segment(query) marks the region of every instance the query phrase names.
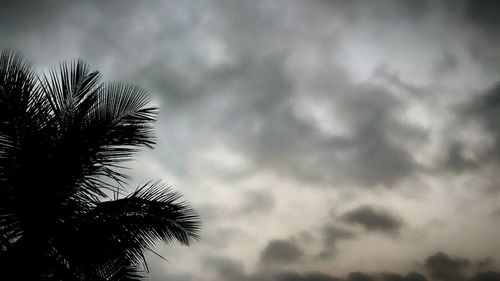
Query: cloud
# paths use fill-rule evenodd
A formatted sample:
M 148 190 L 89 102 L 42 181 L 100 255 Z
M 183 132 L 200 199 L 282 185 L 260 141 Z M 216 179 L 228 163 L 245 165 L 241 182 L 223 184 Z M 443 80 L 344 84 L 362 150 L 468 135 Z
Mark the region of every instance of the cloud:
M 275 69 L 279 63 L 264 64 L 268 66 L 261 70 L 255 70 L 262 74 L 247 73 L 245 79 L 255 85 L 267 84 L 259 79 L 261 74 L 271 78 L 272 84 L 280 83 L 282 85 L 258 91 L 259 104 L 266 105 L 261 107 L 249 107 L 253 102 L 242 100 L 230 105 L 239 115 L 227 116 L 224 120 L 232 120 L 223 126 L 225 134 L 236 148 L 248 156 L 258 169 L 268 169 L 273 170 L 284 176 L 295 179 L 303 183 L 314 183 L 331 187 L 334 183 L 353 182 L 363 186 L 372 187 L 382 185 L 390 188 L 401 179 L 409 177 L 420 169 L 411 154 L 398 143 L 408 138 L 415 140 L 425 138 L 425 133 L 413 127 L 404 125 L 391 116 L 390 112 L 401 105 L 393 95 L 385 89 L 369 85 L 349 85 L 338 78 L 330 78 L 328 89 L 321 89 L 325 93 L 318 96 L 303 96 L 315 106 L 321 104 L 331 109 L 334 115 L 325 120 L 308 119 L 309 108 L 294 103 L 292 94 L 295 90 L 290 85 L 290 77 L 281 71 L 271 72 L 265 69 Z M 322 131 L 320 122 L 328 123 L 337 118 L 350 132 L 346 135 L 331 135 Z M 241 130 L 242 124 L 255 124 L 255 130 Z M 250 97 L 256 93 L 247 93 Z M 326 83 L 322 80 L 319 85 Z M 248 91 L 243 89 L 238 92 Z
M 482 272 L 477 274 L 470 279 L 470 281 L 500 281 L 500 272 L 490 271 L 485 271 L 487 272 Z
M 410 272 L 404 276 L 399 274 L 393 273 L 385 273 L 381 275 L 381 281 L 427 281 L 427 278 L 423 275 L 417 272 Z
M 342 279 L 337 277 L 336 277 L 326 274 L 318 272 L 313 272 L 301 273 L 303 274 L 296 272 L 285 272 L 277 274 L 276 275 L 275 281 L 342 281 Z
M 477 260 L 475 263 L 475 270 L 478 272 L 482 272 L 494 268 L 495 263 L 493 258 L 489 256 L 482 259 Z
M 314 271 L 284 270 L 278 267 L 272 269 L 257 268 L 257 270 L 251 273 L 245 273 L 242 264 L 226 257 L 210 257 L 206 259 L 206 265 L 217 273 L 217 277 L 213 280 L 238 281 L 244 280 L 249 281 L 353 281 L 426 281 L 430 280 L 424 274 L 414 271 L 410 271 L 404 274 L 389 272 L 374 272 L 368 273 L 360 271 L 355 271 L 349 272 L 344 276 L 338 276 L 322 272 Z M 424 267 L 433 281 L 496 281 L 500 280 L 500 272 L 494 271 L 476 271 L 472 272 L 469 278 L 465 270 L 469 264 L 469 260 L 458 258 L 452 258 L 441 252 L 430 256 L 425 260 Z
M 170 281 L 191 281 L 196 280 L 196 277 L 192 274 L 187 274 L 189 273 L 183 274 L 168 274 L 167 272 L 167 276 L 149 276 L 150 280 L 153 281 L 162 281 L 166 279 Z
M 189 132 L 185 142 L 199 140 L 192 147 L 205 148 L 209 139 L 216 139 L 235 150 L 249 161 L 249 168 L 254 172 L 271 171 L 303 183 L 312 183 L 330 187 L 340 183 L 354 182 L 358 185 L 371 187 L 381 185 L 389 187 L 414 174 L 419 168 L 410 151 L 401 144 L 408 140 L 416 141 L 425 139 L 426 131 L 403 122 L 393 115 L 395 111 L 404 109 L 405 102 L 384 86 L 366 82 L 356 83 L 337 61 L 311 68 L 307 76 L 303 76 L 301 49 L 289 48 L 289 44 L 296 44 L 306 39 L 291 31 L 291 21 L 275 22 L 276 14 L 287 13 L 290 18 L 299 21 L 305 16 L 298 7 L 281 10 L 273 6 L 248 5 L 241 2 L 226 3 L 212 8 L 209 4 L 203 14 L 191 16 L 204 18 L 204 25 L 200 27 L 200 32 L 172 34 L 175 43 L 165 43 L 175 49 L 177 57 L 171 57 L 162 50 L 155 47 L 135 71 L 129 73 L 131 79 L 159 94 L 162 101 L 164 120 L 172 119 L 186 127 Z M 340 123 L 349 134 L 338 134 L 324 131 L 322 127 L 328 127 L 330 123 Z M 318 106 L 324 106 L 334 112 L 321 120 L 312 118 Z M 218 64 L 205 61 L 211 47 L 224 56 Z M 307 35 L 322 38 L 324 30 L 328 30 L 327 25 L 311 27 Z M 327 57 L 333 52 L 331 48 L 321 48 L 315 51 L 316 55 Z M 175 21 L 170 24 L 180 30 L 189 28 Z M 252 37 L 252 48 L 248 47 L 248 39 Z M 280 36 L 280 41 L 273 40 L 273 35 Z M 197 153 L 192 148 L 184 154 Z M 199 124 L 203 124 L 203 130 L 197 129 Z M 190 44 L 198 41 L 203 42 L 197 45 Z M 307 107 L 303 100 L 312 105 Z
M 237 262 L 229 258 L 220 256 L 210 256 L 205 259 L 205 266 L 211 269 L 215 270 L 219 277 L 223 277 L 223 280 L 232 281 L 241 280 L 245 280 L 246 276 L 244 270 L 244 266 L 239 262 Z
M 451 139 L 448 146 L 448 153 L 445 165 L 447 168 L 458 172 L 471 171 L 476 171 L 482 168 L 496 166 L 500 165 L 500 129 L 497 121 L 500 116 L 500 83 L 497 83 L 476 95 L 460 107 L 457 111 L 457 121 L 458 119 L 457 130 L 463 130 L 461 139 Z M 470 130 L 470 128 L 475 128 L 475 130 Z
M 464 12 L 466 20 L 473 24 L 481 27 L 487 29 L 492 32 L 498 32 L 498 28 L 500 28 L 500 4 L 494 1 L 482 0 L 467 0 L 465 6 L 465 12 Z
M 347 275 L 346 281 L 376 281 L 376 279 L 372 276 L 365 273 L 359 272 L 352 272 Z
M 277 239 L 275 240 L 271 240 L 263 250 L 261 253 L 260 262 L 263 264 L 289 264 L 297 261 L 303 256 L 303 252 L 293 241 L 287 240 L 281 240 Z
M 203 243 L 215 249 L 220 251 L 225 249 L 235 241 L 239 239 L 243 239 L 248 238 L 248 233 L 238 228 L 230 227 L 220 227 L 213 229 L 205 230 L 202 237 Z
M 495 137 L 495 150 L 498 150 L 500 145 L 500 129 L 498 125 L 498 119 L 500 116 L 500 83 L 497 83 L 490 88 L 486 90 L 475 98 L 464 112 L 469 118 L 475 118 L 482 122 L 480 123 L 487 128 Z
M 328 225 L 323 229 L 324 239 L 324 245 L 330 246 L 334 246 L 339 240 L 344 240 L 351 239 L 357 236 L 356 235 L 356 234 L 348 230 L 334 226 L 335 225 Z
M 425 261 L 424 266 L 425 268 L 433 279 L 444 281 L 455 281 L 466 280 L 466 275 L 465 270 L 470 266 L 470 262 L 468 259 L 458 258 L 454 258 L 450 257 L 444 253 L 440 252 L 428 257 Z
M 397 217 L 391 213 L 387 210 L 373 207 L 373 206 L 364 205 L 352 210 L 347 212 L 342 215 L 342 219 L 346 222 L 352 224 L 357 224 L 362 226 L 368 231 L 377 231 L 386 233 L 394 235 L 394 234 L 398 234 L 400 230 L 404 225 L 401 219 Z
M 273 210 L 275 204 L 275 200 L 273 196 L 270 192 L 258 191 L 248 191 L 243 194 L 243 200 L 241 204 L 241 212 L 248 214 L 266 214 Z
M 356 238 L 357 236 L 356 234 L 346 229 L 338 227 L 334 225 L 325 225 L 322 229 L 323 247 L 317 258 L 324 259 L 329 259 L 336 255 L 337 248 L 336 250 L 337 243 L 344 240 L 348 240 Z

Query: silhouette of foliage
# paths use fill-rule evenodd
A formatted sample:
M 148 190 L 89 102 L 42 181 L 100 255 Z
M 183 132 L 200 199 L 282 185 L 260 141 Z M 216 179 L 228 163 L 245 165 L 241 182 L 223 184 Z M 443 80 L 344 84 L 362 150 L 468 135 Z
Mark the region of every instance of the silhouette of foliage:
M 181 196 L 159 182 L 151 182 L 140 187 L 133 193 L 125 196 L 122 189 L 128 177 L 123 173 L 123 162 L 132 159 L 140 148 L 154 146 L 153 127 L 158 109 L 149 105 L 150 101 L 145 92 L 136 86 L 112 83 L 101 83 L 99 72 L 93 71 L 82 61 L 62 64 L 45 75 L 37 74 L 31 65 L 18 55 L 4 50 L 0 56 L 0 264 L 4 280 L 143 280 L 145 276 L 141 263 L 145 253 L 159 240 L 168 243 L 176 241 L 188 245 L 192 239 L 198 239 L 200 224 L 197 213 L 181 200 Z M 113 193 L 120 195 L 112 199 L 106 196 Z

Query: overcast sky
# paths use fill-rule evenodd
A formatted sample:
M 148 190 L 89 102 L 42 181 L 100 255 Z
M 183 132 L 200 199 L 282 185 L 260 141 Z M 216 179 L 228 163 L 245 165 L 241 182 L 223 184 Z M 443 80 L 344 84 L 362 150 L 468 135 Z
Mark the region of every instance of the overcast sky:
M 259 280 L 280 281 L 387 280 L 428 280 L 461 281 L 476 276 L 477 280 L 500 280 L 478 272 L 499 269 L 500 253 L 500 83 L 500 7 L 492 1 L 368 1 L 97 1 L 0 1 L 0 48 L 18 51 L 42 69 L 79 57 L 104 74 L 105 80 L 133 83 L 145 88 L 160 107 L 156 149 L 144 152 L 132 166 L 133 184 L 159 178 L 172 185 L 200 212 L 203 223 L 202 239 L 190 247 L 158 246 L 158 250 L 169 262 L 152 255 L 149 259 L 152 280 L 192 281 L 196 280 L 219 281 Z

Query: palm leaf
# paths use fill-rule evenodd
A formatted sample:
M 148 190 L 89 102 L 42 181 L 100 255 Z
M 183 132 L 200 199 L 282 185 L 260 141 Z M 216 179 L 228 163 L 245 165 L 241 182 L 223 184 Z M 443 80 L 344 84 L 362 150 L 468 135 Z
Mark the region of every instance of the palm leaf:
M 139 264 L 143 258 L 143 253 L 151 248 L 159 241 L 168 243 L 176 241 L 186 245 L 199 238 L 200 223 L 198 214 L 187 204 L 180 200 L 182 196 L 159 182 L 151 182 L 140 187 L 134 192 L 124 198 L 102 202 L 86 213 L 74 219 L 74 227 L 60 233 L 57 246 L 72 264 L 85 265 L 83 271 L 87 272 L 97 270 L 94 274 L 108 278 L 121 274 L 126 267 Z M 67 237 L 74 237 L 69 241 Z
M 3 250 L 10 248 L 13 243 L 20 238 L 22 231 L 19 219 L 15 211 L 15 179 L 20 156 L 22 134 L 31 130 L 38 125 L 39 118 L 38 109 L 33 105 L 40 101 L 36 85 L 36 76 L 30 64 L 17 54 L 7 51 L 3 51 L 0 55 L 0 248 Z
M 139 260 L 143 252 L 160 240 L 168 243 L 176 241 L 189 246 L 190 241 L 199 239 L 200 224 L 198 214 L 186 203 L 180 200 L 182 196 L 159 182 L 153 182 L 144 185 L 128 196 L 121 199 L 103 202 L 99 204 L 80 219 L 81 223 L 79 231 L 83 244 L 99 245 L 105 245 L 109 249 L 112 244 L 117 253 L 124 253 L 135 261 Z M 106 236 L 100 235 L 96 237 L 96 233 L 106 233 Z
M 122 184 L 127 176 L 121 172 L 122 162 L 130 160 L 141 146 L 151 147 L 154 143 L 153 134 L 153 124 L 156 119 L 157 108 L 148 106 L 150 101 L 144 90 L 137 87 L 121 84 L 101 84 L 99 72 L 91 72 L 88 66 L 80 61 L 69 64 L 63 64 L 57 69 L 52 69 L 50 73 L 41 79 L 41 88 L 44 95 L 49 102 L 51 119 L 46 127 L 49 135 L 53 136 L 52 142 L 55 150 L 51 155 L 59 157 L 55 163 L 67 163 L 62 167 L 55 167 L 54 170 L 64 170 L 65 179 L 61 178 L 59 186 L 64 189 L 56 191 L 64 197 L 85 205 L 97 202 L 99 197 L 105 197 L 103 190 L 113 188 L 104 178 L 109 178 Z

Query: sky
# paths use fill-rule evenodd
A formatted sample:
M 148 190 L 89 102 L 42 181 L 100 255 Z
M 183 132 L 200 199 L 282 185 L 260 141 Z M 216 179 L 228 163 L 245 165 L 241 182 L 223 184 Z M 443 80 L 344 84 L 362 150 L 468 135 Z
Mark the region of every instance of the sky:
M 390 281 L 403 280 L 482 281 L 500 280 L 500 183 L 500 83 L 500 6 L 494 1 L 482 0 L 430 1 L 352 0 L 198 1 L 67 1 L 0 0 L 0 48 L 19 51 L 43 71 L 61 62 L 81 58 L 103 74 L 104 80 L 131 83 L 146 89 L 160 109 L 156 130 L 157 144 L 154 150 L 144 151 L 130 164 L 131 188 L 150 179 L 160 179 L 172 186 L 200 213 L 203 225 L 201 240 L 188 247 L 159 244 L 156 249 L 168 262 L 152 254 L 148 255 L 151 280 L 264 281 Z

